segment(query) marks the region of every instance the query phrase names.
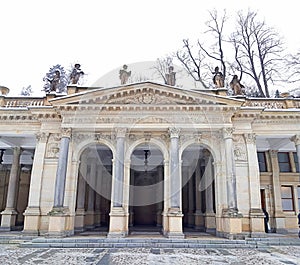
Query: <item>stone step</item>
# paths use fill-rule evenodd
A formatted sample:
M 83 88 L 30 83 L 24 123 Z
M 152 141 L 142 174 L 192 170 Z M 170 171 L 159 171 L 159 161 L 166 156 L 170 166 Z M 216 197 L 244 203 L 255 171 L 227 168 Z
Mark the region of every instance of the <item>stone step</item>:
M 131 238 L 133 239 L 125 238 L 90 238 L 86 239 L 82 238 L 60 238 L 62 239 L 54 238 L 37 238 L 30 241 L 21 243 L 19 247 L 28 248 L 257 248 L 259 247 L 264 248 L 264 245 L 258 245 L 256 241 L 234 240 L 206 240 L 184 239 L 169 239 L 163 238 L 159 239 L 139 238 Z

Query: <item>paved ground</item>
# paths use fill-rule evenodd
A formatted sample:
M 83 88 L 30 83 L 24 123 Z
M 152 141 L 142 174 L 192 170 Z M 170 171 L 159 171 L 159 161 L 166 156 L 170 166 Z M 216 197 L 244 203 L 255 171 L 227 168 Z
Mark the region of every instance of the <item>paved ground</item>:
M 170 264 L 174 265 L 181 264 L 187 265 L 200 264 L 210 264 L 214 265 L 227 264 L 237 265 L 252 264 L 270 264 L 274 265 L 281 264 L 300 264 L 300 246 L 289 246 L 271 247 L 265 250 L 249 249 L 206 249 L 202 248 L 194 249 L 174 249 L 142 248 L 98 249 L 93 248 L 85 249 L 75 249 L 45 248 L 41 249 L 31 248 L 20 248 L 16 245 L 12 244 L 8 245 L 0 244 L 0 265 L 21 264 L 51 264 L 59 265 L 76 264 L 83 265 L 88 264 L 109 265 L 128 264 L 132 265 L 136 264 L 140 265 L 149 264 L 149 265 Z

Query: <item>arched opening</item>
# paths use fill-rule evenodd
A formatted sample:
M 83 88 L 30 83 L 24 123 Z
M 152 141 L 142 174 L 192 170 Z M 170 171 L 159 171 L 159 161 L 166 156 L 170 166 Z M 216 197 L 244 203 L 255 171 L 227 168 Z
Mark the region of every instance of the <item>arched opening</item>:
M 182 210 L 184 215 L 183 220 L 183 229 L 184 233 L 195 232 L 197 231 L 215 234 L 216 229 L 215 210 L 215 181 L 214 174 L 213 157 L 210 151 L 204 145 L 192 145 L 185 149 L 182 155 Z
M 162 153 L 155 145 L 147 143 L 148 144 L 142 144 L 136 147 L 131 155 L 130 178 L 129 215 L 130 213 L 129 222 L 130 233 L 149 232 L 160 233 L 162 225 L 162 217 L 164 197 L 163 199 L 164 191 L 164 178 L 163 155 Z
M 112 175 L 112 157 L 113 159 L 112 151 L 105 145 L 99 144 L 87 147 L 80 156 L 80 163 L 78 175 L 77 195 L 76 206 L 75 228 L 75 232 L 91 231 L 92 230 L 98 233 L 102 232 L 106 234 L 108 232 L 109 222 L 109 218 L 111 199 Z

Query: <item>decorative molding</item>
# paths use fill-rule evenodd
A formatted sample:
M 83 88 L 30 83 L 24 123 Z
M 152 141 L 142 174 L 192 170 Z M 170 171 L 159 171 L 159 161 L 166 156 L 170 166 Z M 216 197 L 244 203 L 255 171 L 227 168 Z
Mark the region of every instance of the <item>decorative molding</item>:
M 61 137 L 63 137 L 70 138 L 71 136 L 72 131 L 71 128 L 62 128 L 61 131 Z
M 180 130 L 179 128 L 174 127 L 170 127 L 168 131 L 169 131 L 170 138 L 176 138 L 174 137 L 179 138 Z
M 232 127 L 226 127 L 222 129 L 223 137 L 225 139 L 232 138 L 233 136 L 234 128 Z
M 244 138 L 247 144 L 255 144 L 256 142 L 256 135 L 253 133 L 245 133 L 244 136 Z
M 46 143 L 49 136 L 49 133 L 47 132 L 38 132 L 37 134 L 36 132 L 36 137 L 37 141 L 42 143 Z
M 46 152 L 46 157 L 49 158 L 58 158 L 59 152 L 59 145 L 61 138 L 61 134 L 57 133 L 50 133 L 48 140 Z
M 295 135 L 289 139 L 291 140 L 291 141 L 295 143 L 296 147 L 298 145 L 300 145 L 300 135 Z
M 115 128 L 116 136 L 117 138 L 121 137 L 121 138 L 125 137 L 127 132 L 127 128 Z

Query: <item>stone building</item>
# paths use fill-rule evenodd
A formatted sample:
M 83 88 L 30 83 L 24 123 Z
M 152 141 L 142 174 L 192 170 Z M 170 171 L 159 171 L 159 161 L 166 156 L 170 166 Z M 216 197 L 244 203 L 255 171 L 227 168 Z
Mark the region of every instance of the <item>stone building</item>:
M 224 88 L 205 90 L 184 89 L 151 82 L 142 82 L 107 88 L 69 86 L 67 95 L 48 94 L 43 98 L 23 97 L 9 97 L 7 88 L 1 86 L 0 105 L 0 190 L 1 230 L 11 231 L 17 229 L 27 234 L 57 236 L 65 236 L 86 230 L 105 231 L 108 237 L 124 237 L 136 229 L 143 231 L 161 231 L 164 236 L 182 238 L 187 231 L 204 231 L 224 237 L 237 238 L 265 236 L 263 208 L 269 213 L 271 232 L 296 232 L 300 197 L 299 170 L 300 146 L 300 100 L 287 98 L 266 99 L 262 98 L 228 97 Z

